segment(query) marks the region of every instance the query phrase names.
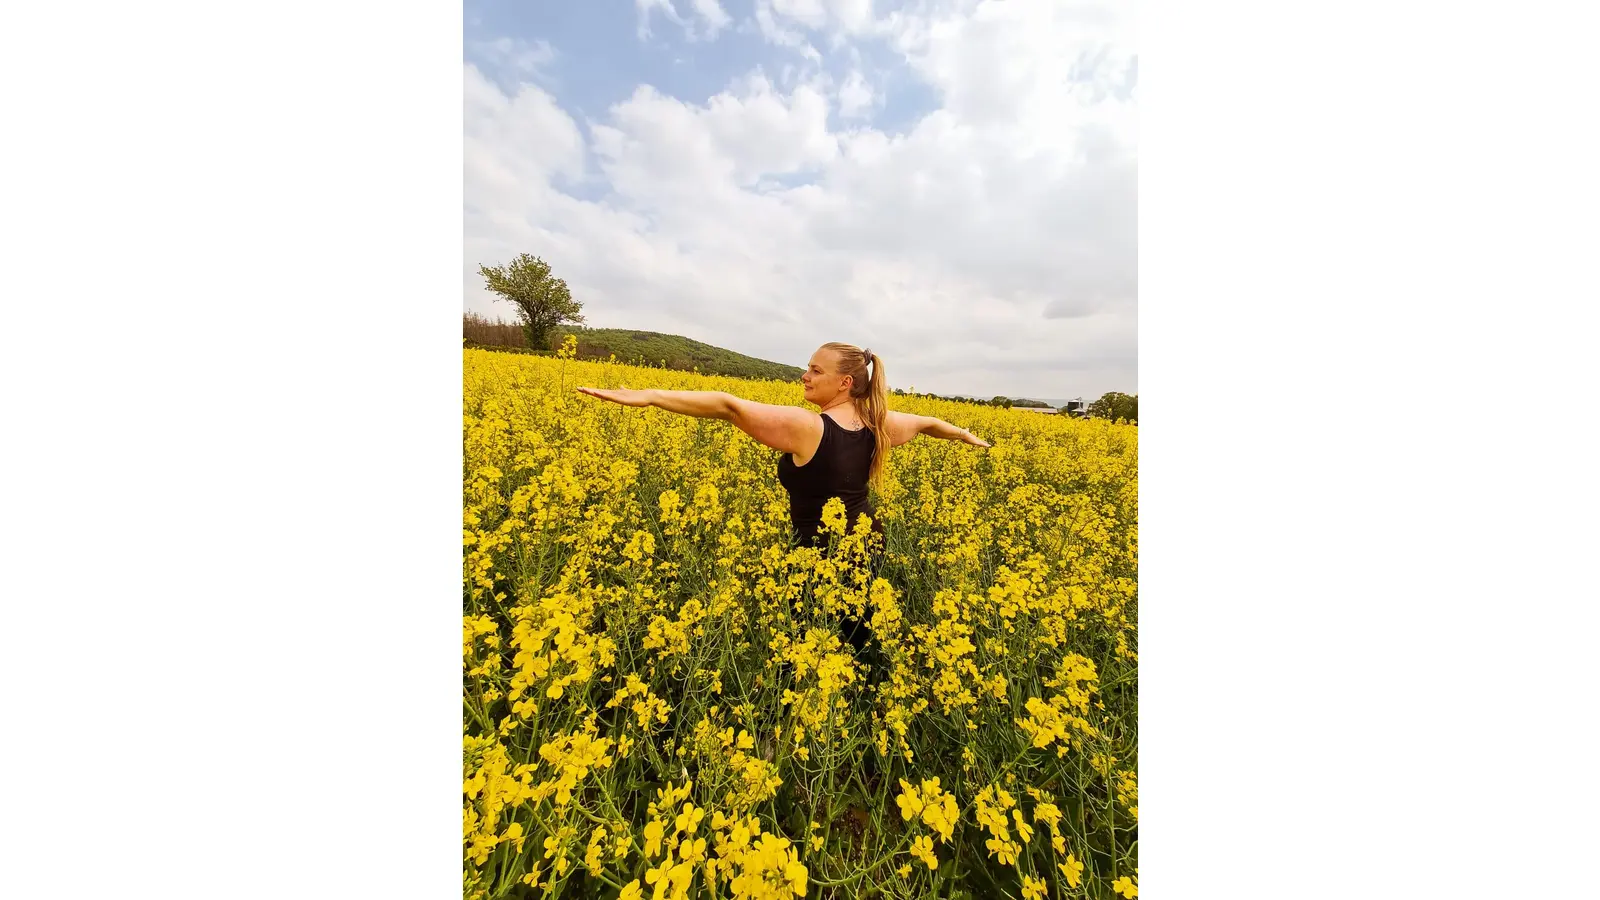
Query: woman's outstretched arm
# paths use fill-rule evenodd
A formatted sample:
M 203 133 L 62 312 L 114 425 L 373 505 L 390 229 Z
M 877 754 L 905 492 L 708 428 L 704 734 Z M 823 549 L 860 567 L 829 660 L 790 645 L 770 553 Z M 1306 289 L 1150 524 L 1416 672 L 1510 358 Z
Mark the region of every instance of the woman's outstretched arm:
M 891 411 L 888 415 L 888 428 L 893 439 L 892 446 L 898 446 L 911 440 L 920 434 L 942 439 L 958 441 L 982 447 L 990 447 L 989 443 L 954 425 L 938 418 Z
M 652 406 L 672 412 L 702 418 L 731 419 L 737 398 L 730 394 L 714 391 L 685 391 L 652 389 L 636 390 L 623 388 L 619 389 L 601 389 L 578 387 L 578 392 L 601 399 L 633 407 L 647 407 Z
M 727 420 L 765 446 L 785 452 L 808 452 L 816 447 L 821 437 L 822 423 L 818 415 L 797 407 L 767 404 L 746 400 L 725 392 L 697 391 L 602 389 L 579 387 L 580 393 L 628 406 L 641 407 L 652 406 L 676 413 L 703 418 Z

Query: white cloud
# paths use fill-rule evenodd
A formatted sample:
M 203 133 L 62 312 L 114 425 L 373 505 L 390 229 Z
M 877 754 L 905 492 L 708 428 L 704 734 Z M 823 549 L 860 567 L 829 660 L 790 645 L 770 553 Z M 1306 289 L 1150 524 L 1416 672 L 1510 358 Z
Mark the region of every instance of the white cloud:
M 651 35 L 650 22 L 652 11 L 658 11 L 669 20 L 682 27 L 686 27 L 685 22 L 679 15 L 671 0 L 635 0 L 636 9 L 638 16 L 637 35 L 640 40 L 647 40 Z
M 474 66 L 467 65 L 464 78 L 467 158 L 485 160 L 491 157 L 505 164 L 505 174 L 514 179 L 496 187 L 519 187 L 524 191 L 543 185 L 554 175 L 580 177 L 584 169 L 584 139 L 573 120 L 545 90 L 531 84 L 522 84 L 514 95 L 506 95 Z M 485 196 L 482 201 L 493 204 L 494 196 Z
M 821 0 L 771 0 L 771 7 L 776 14 L 795 20 L 813 29 L 820 29 L 827 23 L 829 16 L 828 10 Z
M 731 23 L 731 19 L 717 0 L 692 0 L 692 6 L 696 12 L 707 25 L 707 38 L 714 38 L 717 33 Z
M 825 59 L 807 32 L 814 32 L 832 52 L 846 54 L 859 64 L 859 52 L 851 42 L 853 38 L 885 31 L 886 23 L 873 19 L 872 0 L 756 0 L 751 18 L 742 26 L 742 30 L 758 32 L 768 44 L 794 50 L 809 63 L 820 66 Z
M 704 104 L 688 103 L 643 86 L 587 126 L 589 140 L 545 92 L 529 85 L 508 96 L 468 67 L 467 307 L 494 313 L 474 269 L 525 251 L 542 256 L 567 280 L 594 325 L 667 330 L 768 359 L 797 363 L 828 339 L 868 344 L 885 356 L 892 385 L 951 393 L 1061 397 L 1136 390 L 1137 129 L 1134 31 L 1107 6 L 1002 0 L 916 19 L 903 13 L 878 25 L 945 103 L 900 135 L 858 125 L 830 129 L 830 102 L 836 97 L 841 121 L 873 103 L 870 87 L 856 71 L 834 92 L 819 76 L 777 86 L 759 72 L 741 78 Z M 560 185 L 602 178 L 610 193 L 581 200 Z M 833 13 L 842 4 L 813 4 Z
M 827 98 L 804 84 L 785 96 L 758 73 L 709 100 L 705 106 L 688 104 L 641 86 L 630 99 L 612 108 L 608 124 L 593 124 L 594 149 L 612 186 L 634 205 L 651 207 L 669 216 L 675 203 L 691 203 L 699 193 L 752 187 L 762 175 L 784 175 L 817 168 L 837 156 L 837 138 L 827 131 Z
M 474 45 L 486 59 L 498 65 L 503 66 L 522 76 L 541 74 L 555 61 L 557 54 L 553 47 L 545 40 L 528 41 L 518 38 L 503 37 L 490 41 L 478 42 Z
M 758 9 L 764 7 L 770 10 L 770 14 L 815 31 L 831 31 L 842 34 L 857 34 L 869 30 L 874 24 L 872 0 L 758 0 Z
M 873 5 L 872 0 L 826 0 L 825 4 L 832 18 L 839 28 L 848 33 L 856 33 L 866 30 L 873 22 L 872 9 Z
M 875 95 L 871 87 L 859 71 L 853 70 L 838 91 L 840 115 L 847 118 L 856 118 L 868 114 L 874 105 Z
M 1130 92 L 1137 38 L 1135 23 L 1123 5 L 1103 2 L 1060 2 L 1056 0 L 985 0 L 967 14 L 953 13 L 930 19 L 900 18 L 889 29 L 893 43 L 907 58 L 912 67 L 943 94 L 945 109 L 974 126 L 999 126 L 1043 144 L 1058 141 L 1066 135 L 1058 125 L 1071 129 L 1091 120 L 1125 146 L 1136 144 L 1137 112 L 1130 102 L 1117 102 L 1119 94 Z
M 691 18 L 679 13 L 672 0 L 634 0 L 638 17 L 637 33 L 640 40 L 647 40 L 651 37 L 650 22 L 652 12 L 657 12 L 682 29 L 685 39 L 692 42 L 714 40 L 720 31 L 731 23 L 731 18 L 717 0 L 689 0 L 689 5 L 694 14 Z M 696 19 L 703 25 L 702 29 L 696 29 Z
M 754 19 L 758 31 L 768 43 L 796 50 L 804 58 L 813 63 L 820 63 L 822 59 L 821 53 L 812 45 L 801 30 L 785 26 L 779 21 L 771 0 L 757 0 L 754 13 Z

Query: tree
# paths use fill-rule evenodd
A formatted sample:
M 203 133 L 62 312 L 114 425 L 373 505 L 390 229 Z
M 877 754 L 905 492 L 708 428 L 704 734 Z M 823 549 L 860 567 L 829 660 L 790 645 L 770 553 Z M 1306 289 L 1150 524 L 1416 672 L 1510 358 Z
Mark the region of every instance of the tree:
M 551 267 L 539 258 L 523 253 L 504 267 L 480 266 L 480 274 L 487 280 L 487 288 L 515 306 L 530 349 L 548 349 L 550 331 L 563 322 L 582 323 L 581 303 L 574 301 L 564 280 L 551 277 Z
M 990 405 L 997 407 L 1001 407 L 1009 409 L 1013 405 L 1013 401 L 1009 398 L 1002 396 L 996 396 L 989 401 Z
M 1088 414 L 1093 417 L 1111 420 L 1124 419 L 1131 423 L 1136 423 L 1138 414 L 1137 407 L 1138 400 L 1137 395 L 1128 395 L 1117 392 L 1109 392 L 1089 405 Z

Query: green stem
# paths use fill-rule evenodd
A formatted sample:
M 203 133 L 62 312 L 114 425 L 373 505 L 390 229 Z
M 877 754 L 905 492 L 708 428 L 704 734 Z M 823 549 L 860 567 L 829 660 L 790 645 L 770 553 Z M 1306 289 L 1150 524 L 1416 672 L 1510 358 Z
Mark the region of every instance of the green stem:
M 838 880 L 811 879 L 818 884 L 831 887 L 853 884 L 880 867 L 908 847 L 912 836 L 912 830 L 909 828 L 891 851 L 864 869 Z M 1019 761 L 1033 747 L 1027 746 L 1009 761 L 1001 767 L 1001 772 L 1007 771 Z M 963 806 L 958 816 L 958 821 L 965 818 L 966 814 L 976 804 L 976 794 L 973 799 Z

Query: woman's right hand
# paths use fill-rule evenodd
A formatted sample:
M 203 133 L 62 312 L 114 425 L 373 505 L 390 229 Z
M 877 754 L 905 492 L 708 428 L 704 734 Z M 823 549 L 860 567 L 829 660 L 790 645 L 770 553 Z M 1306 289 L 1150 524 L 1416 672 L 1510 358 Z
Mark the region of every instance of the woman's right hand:
M 632 390 L 624 388 L 612 389 L 599 389 L 587 387 L 580 387 L 576 388 L 579 393 L 631 407 L 647 407 L 651 405 L 650 390 Z

